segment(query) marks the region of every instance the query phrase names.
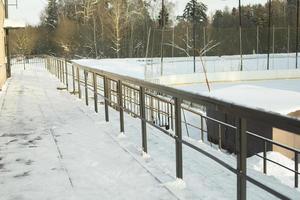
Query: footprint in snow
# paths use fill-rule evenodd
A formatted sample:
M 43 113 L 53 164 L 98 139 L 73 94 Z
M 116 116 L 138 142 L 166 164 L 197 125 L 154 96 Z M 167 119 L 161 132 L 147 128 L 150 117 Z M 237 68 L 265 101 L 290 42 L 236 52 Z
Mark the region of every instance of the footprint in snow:
M 25 177 L 30 175 L 30 171 L 25 171 L 27 172 L 24 172 L 20 174 L 15 175 L 14 178 L 20 178 Z

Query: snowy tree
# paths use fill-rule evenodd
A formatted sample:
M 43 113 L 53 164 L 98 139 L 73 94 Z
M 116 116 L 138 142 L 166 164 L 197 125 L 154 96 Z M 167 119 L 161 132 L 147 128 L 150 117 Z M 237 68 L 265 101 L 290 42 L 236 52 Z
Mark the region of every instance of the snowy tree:
M 190 0 L 187 4 L 184 10 L 183 16 L 186 21 L 193 22 L 195 19 L 195 23 L 200 23 L 206 21 L 207 21 L 207 17 L 206 13 L 207 9 L 207 6 L 201 2 L 199 2 L 196 0 Z
M 58 12 L 57 1 L 55 0 L 48 0 L 48 6 L 46 12 L 46 14 L 44 22 L 45 26 L 50 30 L 55 30 L 58 24 Z

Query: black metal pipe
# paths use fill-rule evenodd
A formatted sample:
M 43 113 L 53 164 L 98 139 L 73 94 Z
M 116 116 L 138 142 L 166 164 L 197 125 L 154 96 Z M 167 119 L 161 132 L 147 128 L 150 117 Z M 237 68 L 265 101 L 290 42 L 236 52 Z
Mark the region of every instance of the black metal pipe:
M 237 199 L 242 200 L 246 200 L 246 195 L 247 191 L 246 186 L 247 180 L 246 182 L 247 170 L 247 132 L 246 134 L 247 127 L 247 123 L 246 119 L 238 118 L 236 122 L 237 131 L 236 136 L 237 140 L 236 141 L 237 161 Z
M 141 87 L 140 88 L 139 92 L 140 108 L 140 115 L 142 119 L 146 119 L 145 106 L 145 88 Z M 146 153 L 148 152 L 147 147 L 147 137 L 146 122 L 143 120 L 141 120 L 142 137 L 142 144 L 143 152 Z
M 109 120 L 109 110 L 108 105 L 109 107 L 109 102 L 108 98 L 109 100 L 108 93 L 109 93 L 108 90 L 109 90 L 108 87 L 109 89 L 108 84 L 108 80 L 106 76 L 103 77 L 104 87 L 104 92 L 105 100 L 104 98 L 105 108 L 105 119 L 107 123 Z
M 89 99 L 88 94 L 88 73 L 85 69 L 84 72 L 84 80 L 85 94 L 85 98 L 86 104 L 88 107 L 89 103 L 88 97 Z
M 297 15 L 296 18 L 297 18 L 296 21 L 296 70 L 298 67 L 298 56 L 299 40 L 299 0 L 297 0 L 296 15 Z
M 272 0 L 269 0 L 268 9 L 268 45 L 267 60 L 267 70 L 271 69 L 270 68 L 270 47 L 271 31 L 271 23 L 272 17 L 271 19 L 272 13 Z
M 182 148 L 182 141 L 181 143 L 182 138 L 181 113 L 181 99 L 177 98 L 175 98 L 175 131 L 176 139 L 175 143 L 176 155 L 176 176 L 178 179 L 182 179 L 183 177 L 183 173 Z
M 118 83 L 118 103 L 120 107 L 119 109 L 120 121 L 120 132 L 123 133 L 124 133 L 124 112 L 122 106 L 123 108 L 123 94 L 122 85 L 122 81 L 119 80 Z
M 97 92 L 98 90 L 97 77 L 96 73 L 93 73 L 93 83 L 94 99 L 94 108 L 96 113 L 98 113 L 98 92 Z
M 298 154 L 299 153 L 295 152 L 294 163 L 295 161 L 295 188 L 298 188 L 298 167 L 299 163 Z
M 239 44 L 240 48 L 239 46 L 240 50 L 240 70 L 243 71 L 243 53 L 242 46 L 243 48 L 242 41 L 242 13 L 241 0 L 239 0 L 239 42 L 240 46 Z
M 196 7 L 195 2 L 197 0 L 193 0 L 193 59 L 194 73 L 196 73 L 196 29 L 195 25 L 196 27 L 196 23 L 195 14 L 196 10 L 195 5 Z

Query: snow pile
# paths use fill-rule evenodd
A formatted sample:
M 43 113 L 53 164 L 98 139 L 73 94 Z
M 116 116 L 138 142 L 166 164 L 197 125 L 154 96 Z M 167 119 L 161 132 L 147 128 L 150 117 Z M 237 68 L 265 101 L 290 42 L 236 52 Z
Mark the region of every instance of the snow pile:
M 140 59 L 134 58 L 132 59 L 88 59 L 72 60 L 72 62 L 85 66 L 103 70 L 106 71 L 136 78 L 144 79 L 144 70 L 145 62 L 141 61 Z
M 281 183 L 293 187 L 294 183 L 294 173 L 276 164 L 269 161 L 267 161 L 267 174 L 268 176 L 272 176 L 279 180 Z M 292 170 L 294 170 L 294 161 L 277 152 L 267 152 L 267 158 L 284 166 Z M 249 167 L 255 170 L 262 172 L 263 168 L 263 159 L 257 156 L 253 156 L 247 160 Z M 258 155 L 263 156 L 262 152 Z
M 286 115 L 290 113 L 295 111 L 300 110 L 300 93 L 296 92 L 276 89 L 273 89 L 262 87 L 247 85 L 239 85 L 235 86 L 226 88 L 213 91 L 210 93 L 205 93 L 208 95 L 215 98 L 252 108 L 262 109 L 266 111 L 274 112 Z
M 176 180 L 172 182 L 166 183 L 164 185 L 171 188 L 176 189 L 182 190 L 186 188 L 186 184 L 182 179 L 178 179 L 178 177 Z

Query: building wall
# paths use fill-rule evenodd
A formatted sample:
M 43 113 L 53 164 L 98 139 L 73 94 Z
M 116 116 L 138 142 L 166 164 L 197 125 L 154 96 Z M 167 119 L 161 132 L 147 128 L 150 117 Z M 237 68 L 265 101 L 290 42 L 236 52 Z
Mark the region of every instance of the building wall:
M 5 50 L 5 44 L 4 39 L 5 33 L 3 27 L 4 22 L 5 14 L 4 4 L 2 0 L 0 2 L 0 89 L 1 89 L 6 80 L 6 67 Z
M 274 141 L 276 141 L 282 144 L 284 144 L 290 147 L 297 148 L 295 149 L 300 149 L 300 135 L 274 128 L 273 131 L 273 137 Z M 295 155 L 294 152 L 285 149 L 276 145 L 273 145 L 273 150 L 282 154 L 289 158 L 294 159 Z M 292 117 L 300 118 L 300 110 L 289 114 L 288 115 Z

